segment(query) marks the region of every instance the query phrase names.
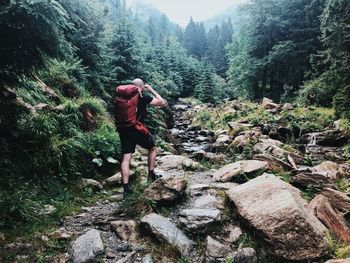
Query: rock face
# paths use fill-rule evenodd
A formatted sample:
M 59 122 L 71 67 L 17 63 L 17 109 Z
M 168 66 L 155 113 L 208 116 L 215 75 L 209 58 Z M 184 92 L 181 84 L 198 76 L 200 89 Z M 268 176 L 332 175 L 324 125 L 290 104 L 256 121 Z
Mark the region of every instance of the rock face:
M 209 232 L 215 224 L 221 220 L 221 211 L 217 209 L 213 208 L 194 208 L 192 209 L 185 209 L 180 211 L 179 214 L 179 221 L 183 226 L 189 230 L 205 232 Z
M 156 238 L 161 241 L 164 241 L 171 245 L 176 247 L 183 255 L 187 256 L 190 252 L 194 244 L 191 240 L 186 237 L 185 234 L 166 218 L 154 213 L 152 213 L 147 215 L 141 219 L 141 225 L 145 230 L 149 232 Z
M 225 182 L 231 181 L 234 177 L 239 175 L 242 174 L 249 175 L 265 171 L 268 167 L 268 163 L 263 161 L 253 160 L 246 160 L 242 161 L 238 161 L 234 163 L 229 164 L 221 168 L 215 172 L 213 173 L 213 177 L 216 181 Z
M 307 207 L 307 203 L 300 195 L 300 191 L 271 174 L 264 174 L 246 183 L 227 191 L 228 198 L 232 202 L 240 217 L 248 224 L 255 229 L 268 244 L 275 254 L 287 260 L 308 260 L 316 259 L 325 255 L 328 253 L 328 246 L 323 234 L 326 229 Z
M 92 229 L 87 232 L 75 240 L 72 246 L 73 258 L 73 262 L 76 263 L 82 263 L 91 261 L 97 255 L 102 253 L 104 249 L 104 246 L 101 237 L 100 233 L 98 230 Z
M 186 182 L 184 178 L 185 177 L 175 176 L 165 176 L 167 177 L 162 177 L 153 182 L 144 192 L 145 196 L 148 200 L 160 202 L 166 202 L 168 203 L 176 200 L 183 196 L 185 192 L 186 186 Z

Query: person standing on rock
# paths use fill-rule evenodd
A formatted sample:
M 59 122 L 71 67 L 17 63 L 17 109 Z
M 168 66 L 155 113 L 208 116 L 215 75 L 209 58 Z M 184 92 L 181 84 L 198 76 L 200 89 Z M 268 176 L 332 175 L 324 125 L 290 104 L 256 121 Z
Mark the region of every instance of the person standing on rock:
M 121 143 L 122 153 L 121 171 L 124 190 L 124 197 L 129 195 L 131 191 L 129 187 L 130 167 L 132 155 L 135 151 L 136 144 L 150 151 L 149 152 L 148 157 L 148 177 L 149 181 L 153 181 L 158 177 L 154 172 L 157 152 L 153 137 L 144 123 L 145 117 L 147 113 L 147 106 L 157 106 L 162 107 L 167 105 L 167 102 L 148 84 L 144 84 L 143 80 L 138 78 L 132 81 L 132 85 L 125 85 L 116 87 L 115 110 L 115 118 L 117 129 L 119 133 Z M 143 92 L 145 90 L 153 95 L 153 97 Z

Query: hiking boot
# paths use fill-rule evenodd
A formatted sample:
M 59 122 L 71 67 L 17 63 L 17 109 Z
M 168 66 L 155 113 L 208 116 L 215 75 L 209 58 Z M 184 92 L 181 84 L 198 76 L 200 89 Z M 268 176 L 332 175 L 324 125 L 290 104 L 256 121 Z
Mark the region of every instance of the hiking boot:
M 132 191 L 129 186 L 129 184 L 125 184 L 123 185 L 124 189 L 123 196 L 124 199 L 131 196 L 132 195 Z
M 157 174 L 153 171 L 149 171 L 148 180 L 149 182 L 153 182 L 162 176 Z

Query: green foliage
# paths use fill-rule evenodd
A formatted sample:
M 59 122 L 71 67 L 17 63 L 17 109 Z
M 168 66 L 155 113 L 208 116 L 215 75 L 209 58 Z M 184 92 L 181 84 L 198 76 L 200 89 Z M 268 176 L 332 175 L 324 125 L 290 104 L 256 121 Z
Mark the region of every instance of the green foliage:
M 286 91 L 286 87 L 291 95 L 300 88 L 304 81 L 311 66 L 309 61 L 310 57 L 320 46 L 318 38 L 320 35 L 320 23 L 317 17 L 322 13 L 323 1 L 317 1 L 299 0 L 291 2 L 274 0 L 268 1 L 253 0 L 246 4 L 242 10 L 241 22 L 232 44 L 228 46 L 229 60 L 229 65 L 228 74 L 230 83 L 234 88 L 238 96 L 251 99 L 259 99 L 266 96 L 278 101 Z
M 64 30 L 70 28 L 68 16 L 66 12 L 57 0 L 37 0 L 33 1 L 29 0 L 17 1 L 10 1 L 3 1 L 0 5 L 0 30 L 4 37 L 0 45 L 0 57 L 1 55 L 0 71 L 1 81 L 5 80 L 9 77 L 22 72 L 30 72 L 34 66 L 40 66 L 43 64 L 45 55 L 58 56 L 68 55 L 72 53 L 72 48 L 69 42 L 67 42 L 64 35 Z

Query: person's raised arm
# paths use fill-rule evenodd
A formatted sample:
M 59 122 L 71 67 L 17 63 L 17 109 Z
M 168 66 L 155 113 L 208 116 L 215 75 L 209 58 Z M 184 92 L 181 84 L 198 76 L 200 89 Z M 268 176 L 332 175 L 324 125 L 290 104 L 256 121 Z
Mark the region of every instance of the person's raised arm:
M 143 87 L 153 95 L 154 97 L 152 101 L 150 103 L 151 106 L 158 106 L 163 107 L 167 105 L 167 102 L 153 89 L 150 85 L 146 84 Z

